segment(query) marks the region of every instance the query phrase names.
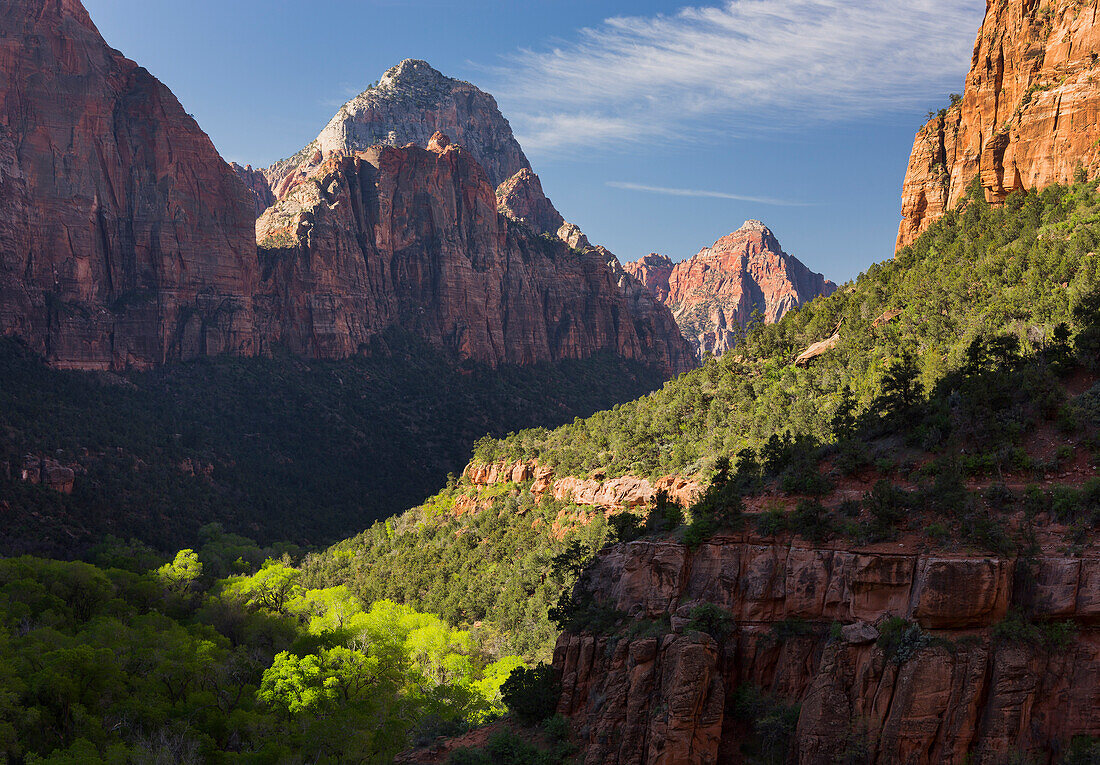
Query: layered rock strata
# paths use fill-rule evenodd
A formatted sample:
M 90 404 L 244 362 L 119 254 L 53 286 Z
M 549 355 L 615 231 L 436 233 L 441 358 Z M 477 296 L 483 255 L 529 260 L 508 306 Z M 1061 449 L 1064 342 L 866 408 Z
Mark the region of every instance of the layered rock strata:
M 601 252 L 591 249 L 578 253 L 559 240 L 544 238 L 498 213 L 493 184 L 471 153 L 437 132 L 426 148 L 378 146 L 350 155 L 336 152 L 289 177 L 281 198 L 255 223 L 266 280 L 273 286 L 271 325 L 264 328 L 296 353 L 327 358 L 356 352 L 387 327 L 399 326 L 461 356 L 493 364 L 524 364 L 590 356 L 604 351 L 656 365 L 673 374 L 691 367 L 695 359 L 666 311 L 640 311 Z
M 1100 51 L 1100 33 L 1094 5 L 1072 0 L 1039 3 L 1032 0 L 987 1 L 986 15 L 979 32 L 961 100 L 933 117 L 916 135 L 903 189 L 902 216 L 897 242 L 898 250 L 910 243 L 935 220 L 957 204 L 977 178 L 989 202 L 1000 203 L 1012 190 L 1040 188 L 1051 183 L 1071 181 L 1080 167 L 1091 177 L 1100 166 L 1100 70 L 1097 56 Z
M 736 345 L 739 334 L 756 313 L 766 323 L 775 323 L 788 311 L 817 297 L 834 293 L 837 286 L 783 251 L 773 233 L 760 221 L 750 220 L 737 230 L 687 260 L 675 265 L 667 258 L 653 253 L 624 267 L 637 278 L 660 300 L 671 309 L 678 324 L 699 355 L 706 353 L 720 355 Z
M 572 250 L 563 240 L 549 241 L 497 212 L 496 179 L 518 176 L 532 190 L 530 215 L 556 216 L 491 97 L 415 61 L 402 62 L 362 99 L 354 100 L 280 183 L 277 203 L 264 175 L 249 167 L 229 166 L 164 85 L 106 45 L 78 0 L 0 0 L 0 193 L 6 203 L 0 213 L 0 334 L 19 336 L 56 366 L 86 369 L 141 368 L 202 355 L 264 355 L 280 345 L 309 358 L 339 358 L 362 351 L 380 334 L 399 327 L 459 356 L 488 364 L 549 362 L 608 353 L 660 367 L 670 374 L 690 368 L 695 360 L 667 310 L 624 281 L 618 262 L 599 249 Z M 376 146 L 359 153 L 348 149 L 376 136 L 365 126 L 385 125 L 389 143 L 398 127 L 430 148 Z M 452 124 L 473 149 L 459 149 L 438 133 L 434 144 L 420 133 L 438 124 Z
M 535 460 L 501 461 L 490 464 L 470 462 L 463 473 L 475 486 L 486 486 L 501 483 L 523 484 L 530 481 L 532 493 L 537 497 L 548 494 L 557 500 L 575 504 L 615 510 L 649 506 L 653 504 L 658 492 L 663 491 L 674 501 L 684 507 L 690 506 L 704 490 L 704 486 L 696 480 L 678 475 L 663 476 L 655 480 L 636 476 L 579 478 L 572 476 L 558 477 L 550 466 L 541 465 Z
M 741 536 L 717 537 L 693 550 L 677 542 L 644 541 L 618 545 L 600 554 L 578 586 L 602 606 L 623 614 L 627 624 L 614 636 L 563 633 L 555 650 L 554 663 L 563 687 L 558 711 L 569 716 L 584 745 L 583 761 L 590 764 L 739 762 L 748 728 L 735 709 L 735 689 L 749 683 L 792 704 L 801 703 L 790 762 L 829 763 L 857 751 L 866 763 L 996 763 L 1027 755 L 1054 762 L 1074 735 L 1100 735 L 1100 559 L 1040 555 L 1034 562 L 1033 577 L 1016 577 L 1017 560 L 959 554 L 844 550 L 777 544 Z M 1076 636 L 1060 651 L 995 636 L 992 629 L 1016 607 L 1027 607 L 1036 619 L 1075 620 Z M 715 605 L 728 615 L 730 629 L 717 637 L 692 629 L 692 609 L 701 604 Z M 877 640 L 885 618 L 899 616 L 921 626 L 890 654 Z M 644 625 L 671 625 L 646 638 Z
M 243 184 L 169 90 L 144 69 L 107 46 L 78 0 L 0 0 L 0 187 L 0 332 L 19 335 L 57 366 L 88 368 L 144 366 L 211 353 L 250 353 L 255 351 L 251 304 L 258 276 L 253 228 L 253 202 Z
M 242 166 L 234 162 L 229 164 L 251 193 L 253 197 L 255 212 L 257 218 L 270 206 L 276 201 L 267 179 L 262 170 L 255 169 L 250 165 Z

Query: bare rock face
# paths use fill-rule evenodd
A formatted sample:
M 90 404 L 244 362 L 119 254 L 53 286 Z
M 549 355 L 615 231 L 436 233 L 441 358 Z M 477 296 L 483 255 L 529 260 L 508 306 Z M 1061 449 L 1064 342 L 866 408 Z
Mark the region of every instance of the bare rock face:
M 1073 0 L 1039 3 L 1028 0 L 990 1 L 976 42 L 962 100 L 934 117 L 916 136 L 903 190 L 902 216 L 897 243 L 899 249 L 909 244 L 935 220 L 958 203 L 977 177 L 989 202 L 1001 202 L 1013 190 L 1071 181 L 1080 166 L 1093 175 L 1100 164 L 1100 89 L 1096 55 L 1100 48 L 1100 30 L 1093 7 Z
M 814 298 L 835 293 L 836 285 L 784 252 L 772 232 L 760 221 L 750 220 L 737 230 L 689 259 L 673 266 L 668 258 L 652 254 L 624 268 L 640 279 L 658 299 L 668 305 L 682 331 L 698 352 L 718 355 L 735 346 L 739 329 L 745 327 L 756 310 L 767 324 L 777 321 L 788 311 Z
M 276 163 L 264 171 L 276 196 L 281 198 L 287 189 L 286 178 L 313 156 L 323 157 L 335 152 L 350 154 L 380 143 L 398 147 L 412 143 L 424 148 L 437 130 L 464 147 L 485 170 L 494 188 L 523 169 L 530 169 L 530 165 L 513 135 L 509 123 L 501 114 L 493 97 L 469 83 L 444 76 L 423 60 L 405 60 L 387 71 L 378 83 L 344 104 L 316 139 L 294 156 Z
M 538 176 L 529 169 L 524 168 L 498 186 L 496 193 L 499 211 L 508 217 L 528 225 L 537 233 L 546 233 L 556 236 L 558 231 L 565 225 L 565 221 L 544 193 Z
M 580 254 L 559 241 L 545 238 L 499 214 L 493 184 L 471 153 L 438 134 L 427 141 L 430 148 L 375 146 L 349 157 L 341 151 L 309 163 L 287 178 L 281 198 L 255 223 L 265 281 L 271 286 L 270 313 L 264 322 L 266 334 L 279 337 L 294 353 L 325 358 L 345 356 L 360 349 L 386 328 L 399 326 L 463 357 L 494 364 L 522 364 L 586 357 L 605 351 L 658 366 L 673 374 L 693 365 L 692 353 L 673 325 L 657 328 L 648 316 L 638 316 L 602 253 L 593 249 Z
M 19 335 L 56 366 L 90 368 L 144 366 L 211 353 L 249 353 L 254 350 L 251 299 L 257 280 L 252 201 L 243 184 L 169 90 L 145 70 L 107 46 L 78 0 L 0 0 L 0 265 L 0 333 Z
M 275 202 L 275 198 L 267 179 L 261 170 L 253 169 L 252 165 L 242 166 L 233 161 L 230 166 L 252 194 L 254 199 L 255 213 L 257 218 L 262 214 L 264 210 Z
M 677 762 L 739 762 L 746 725 L 738 719 L 733 690 L 747 682 L 800 708 L 789 761 L 808 765 L 841 761 L 860 751 L 859 761 L 884 765 L 901 762 L 1006 762 L 1021 754 L 1045 756 L 1063 750 L 1073 736 L 1100 734 L 1100 642 L 1094 584 L 1100 577 L 1100 559 L 1037 558 L 1037 583 L 1014 576 L 1015 560 L 967 555 L 867 552 L 773 544 L 745 536 L 718 537 L 693 549 L 671 541 L 637 541 L 604 550 L 579 583 L 599 606 L 621 613 L 624 625 L 614 636 L 563 633 L 554 652 L 554 666 L 563 687 L 558 709 L 581 735 L 583 762 L 608 765 Z M 1053 651 L 1038 644 L 997 638 L 992 629 L 1013 608 L 1033 600 L 1036 617 L 1072 618 L 1080 629 L 1066 647 Z M 717 637 L 693 630 L 691 613 L 700 603 L 719 607 L 728 617 L 728 627 Z M 891 653 L 879 642 L 880 629 L 887 617 L 901 617 L 920 625 Z M 809 627 L 791 636 L 780 630 L 792 620 Z M 652 626 L 670 622 L 655 638 Z
M 670 289 L 670 279 L 675 268 L 673 261 L 666 256 L 654 252 L 634 262 L 624 264 L 624 268 L 648 288 L 659 301 L 667 302 Z

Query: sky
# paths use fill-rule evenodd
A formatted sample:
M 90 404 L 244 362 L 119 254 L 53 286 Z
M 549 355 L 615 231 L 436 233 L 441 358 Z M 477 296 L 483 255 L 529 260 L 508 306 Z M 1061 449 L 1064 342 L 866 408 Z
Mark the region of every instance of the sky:
M 839 283 L 891 255 L 900 217 L 901 186 L 914 136 L 929 110 L 946 105 L 949 93 L 961 91 L 985 5 L 984 0 L 720 0 L 697 5 L 649 0 L 216 0 L 83 0 L 106 40 L 167 84 L 228 160 L 261 167 L 292 154 L 314 138 L 339 107 L 404 58 L 422 58 L 449 76 L 470 81 L 495 96 L 558 211 L 625 262 L 655 251 L 681 261 L 752 218 L 764 220 L 790 254 Z

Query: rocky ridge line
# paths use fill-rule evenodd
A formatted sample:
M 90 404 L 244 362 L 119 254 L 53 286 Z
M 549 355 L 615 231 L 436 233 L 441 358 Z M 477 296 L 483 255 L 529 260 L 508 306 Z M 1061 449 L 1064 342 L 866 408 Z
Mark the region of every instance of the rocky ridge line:
M 624 267 L 636 277 L 661 301 L 671 309 L 678 324 L 699 355 L 706 353 L 720 355 L 736 345 L 739 334 L 757 312 L 765 323 L 774 323 L 789 311 L 819 296 L 832 294 L 837 288 L 834 283 L 811 271 L 797 259 L 785 253 L 773 233 L 759 220 L 748 220 L 736 231 L 720 239 L 691 258 L 675 265 L 666 256 L 651 254 Z

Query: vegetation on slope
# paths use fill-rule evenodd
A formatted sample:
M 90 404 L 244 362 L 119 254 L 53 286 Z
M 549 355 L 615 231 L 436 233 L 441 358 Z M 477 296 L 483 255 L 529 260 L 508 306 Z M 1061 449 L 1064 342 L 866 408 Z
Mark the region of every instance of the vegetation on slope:
M 1013 194 L 1002 208 L 990 208 L 977 188 L 959 209 L 947 214 L 892 260 L 877 264 L 829 298 L 817 298 L 772 326 L 753 326 L 738 349 L 666 384 L 662 390 L 555 430 L 540 428 L 523 431 L 502 440 L 482 439 L 474 458 L 488 463 L 499 458 L 535 458 L 565 474 L 579 475 L 598 469 L 611 476 L 630 473 L 644 477 L 670 473 L 710 474 L 717 459 L 748 448 L 761 449 L 773 434 L 789 431 L 828 442 L 832 437 L 832 424 L 849 390 L 855 412 L 869 410 L 882 392 L 882 383 L 892 365 L 909 353 L 924 391 L 930 389 L 964 363 L 974 340 L 1006 334 L 1018 339 L 1018 351 L 1025 356 L 1052 345 L 1059 323 L 1074 324 L 1073 310 L 1100 284 L 1100 264 L 1094 252 L 1100 247 L 1100 198 L 1094 181 Z M 834 333 L 839 325 L 840 345 L 805 367 L 792 364 L 798 352 Z M 895 319 L 886 321 L 886 311 L 901 311 Z
M 1081 455 L 1096 461 L 1100 388 L 1069 392 L 1067 383 L 1094 380 L 1099 318 L 1093 240 L 1100 200 L 1091 184 L 1014 196 L 1005 209 L 991 209 L 978 197 L 936 225 L 894 262 L 875 266 L 848 291 L 814 302 L 775 325 L 751 330 L 738 358 L 729 354 L 667 384 L 657 393 L 554 431 L 536 430 L 479 442 L 475 460 L 535 457 L 563 474 L 588 472 L 658 474 L 680 470 L 706 472 L 713 484 L 696 505 L 683 511 L 664 501 L 644 521 L 531 496 L 529 485 L 472 486 L 463 478 L 428 503 L 304 561 L 312 586 L 344 584 L 365 601 L 385 597 L 440 614 L 452 625 L 479 624 L 499 649 L 545 660 L 560 625 L 589 628 L 615 617 L 565 597 L 586 559 L 604 543 L 648 533 L 675 533 L 692 545 L 723 528 L 747 529 L 767 538 L 796 536 L 819 542 L 838 537 L 866 545 L 915 534 L 923 545 L 956 546 L 1028 558 L 1045 527 L 1057 527 L 1069 553 L 1079 550 L 1100 522 L 1100 484 L 1079 479 L 1049 480 Z M 811 368 L 795 367 L 792 358 L 807 344 L 831 333 L 842 317 L 843 342 Z M 871 324 L 892 306 L 903 311 L 894 323 Z M 1035 448 L 1035 433 L 1049 433 L 1050 448 Z
M 283 562 L 249 563 L 266 553 L 245 540 L 212 529 L 201 551 L 183 550 L 161 567 L 146 571 L 148 551 L 112 547 L 100 549 L 101 566 L 19 557 L 0 562 L 0 760 L 31 763 L 160 762 L 386 762 L 408 745 L 490 720 L 505 712 L 500 687 L 521 661 L 514 656 L 495 661 L 481 653 L 468 632 L 448 628 L 439 618 L 385 600 L 367 606 L 342 587 L 310 590 L 301 585 L 301 572 Z M 246 572 L 223 577 L 210 573 L 243 568 Z
M 564 421 L 654 389 L 663 378 L 640 365 L 608 357 L 523 368 L 491 368 L 447 359 L 436 350 L 410 338 L 390 337 L 384 350 L 343 361 L 319 362 L 286 357 L 250 359 L 218 358 L 168 366 L 154 371 L 117 375 L 55 371 L 8 339 L 0 344 L 0 553 L 28 552 L 70 557 L 106 534 L 138 538 L 166 551 L 190 544 L 200 526 L 214 521 L 264 542 L 279 540 L 318 546 L 357 532 L 372 522 L 423 500 L 465 463 L 470 442 L 487 431 L 499 434 L 533 423 Z M 24 454 L 53 457 L 78 470 L 74 493 L 68 496 L 17 480 Z

